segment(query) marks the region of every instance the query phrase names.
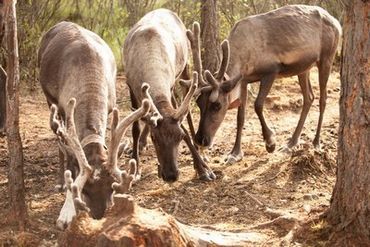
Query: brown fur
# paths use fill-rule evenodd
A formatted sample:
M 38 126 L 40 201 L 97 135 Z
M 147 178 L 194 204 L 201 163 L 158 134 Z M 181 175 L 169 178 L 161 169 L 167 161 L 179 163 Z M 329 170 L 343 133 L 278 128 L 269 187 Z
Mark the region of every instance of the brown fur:
M 201 110 L 201 117 L 198 131 L 196 135 L 196 142 L 200 145 L 206 146 L 210 145 L 215 134 L 225 116 L 227 108 L 231 107 L 233 102 L 240 100 L 238 112 L 237 140 L 231 153 L 232 158 L 239 159 L 242 155 L 240 148 L 241 133 L 244 122 L 244 115 L 247 96 L 247 89 L 246 84 L 257 81 L 261 81 L 259 94 L 255 103 L 255 110 L 260 120 L 267 151 L 272 152 L 275 146 L 272 130 L 268 128 L 263 115 L 263 104 L 275 78 L 298 75 L 300 84 L 304 98 L 304 105 L 301 118 L 292 139 L 288 144 L 288 148 L 296 145 L 309 108 L 313 100 L 313 96 L 309 78 L 309 71 L 312 66 L 317 65 L 319 70 L 320 92 L 320 115 L 318 127 L 314 143 L 315 147 L 319 145 L 319 136 L 326 99 L 326 85 L 341 33 L 341 28 L 337 20 L 320 7 L 300 5 L 292 5 L 283 7 L 267 13 L 248 17 L 237 22 L 231 31 L 228 38 L 230 45 L 230 60 L 227 73 L 232 79 L 221 84 L 217 101 L 220 105 L 219 110 L 214 110 L 209 102 L 209 92 L 202 93 L 197 102 Z M 242 77 L 241 82 L 237 84 L 231 81 L 238 77 Z
M 49 104 L 56 104 L 60 110 L 62 119 L 64 120 L 64 109 L 70 98 L 76 98 L 75 119 L 76 131 L 80 142 L 87 136 L 93 134 L 100 136 L 104 140 L 108 114 L 115 105 L 115 82 L 116 66 L 112 52 L 102 39 L 95 34 L 73 23 L 67 22 L 61 22 L 50 29 L 42 38 L 38 55 L 38 60 L 40 67 L 40 80 L 42 88 Z M 97 218 L 102 217 L 111 195 L 113 178 L 106 170 L 103 165 L 107 159 L 107 152 L 102 143 L 92 143 L 83 147 L 89 164 L 93 169 L 94 176 L 88 180 L 83 190 L 83 196 L 87 205 L 91 210 L 91 215 Z M 68 153 L 66 157 L 60 157 L 67 160 L 67 168 L 72 171 L 74 177 L 76 177 L 78 170 L 77 160 Z
M 179 174 L 177 164 L 178 146 L 185 134 L 181 126 L 182 119 L 175 119 L 176 108 L 172 105 L 172 91 L 176 81 L 184 71 L 188 57 L 189 46 L 185 27 L 177 15 L 168 10 L 162 9 L 158 9 L 147 14 L 131 29 L 125 41 L 124 48 L 124 61 L 127 78 L 127 83 L 130 89 L 130 94 L 133 108 L 137 108 L 142 99 L 141 90 L 141 85 L 145 82 L 149 84 L 150 88 L 149 92 L 157 109 L 164 118 L 159 121 L 157 126 L 150 125 L 151 136 L 156 152 L 159 163 L 159 176 L 166 181 L 173 181 L 177 180 Z M 139 156 L 139 146 L 140 129 L 138 123 L 134 123 L 133 128 L 133 137 L 134 141 L 133 150 L 133 156 L 138 162 Z

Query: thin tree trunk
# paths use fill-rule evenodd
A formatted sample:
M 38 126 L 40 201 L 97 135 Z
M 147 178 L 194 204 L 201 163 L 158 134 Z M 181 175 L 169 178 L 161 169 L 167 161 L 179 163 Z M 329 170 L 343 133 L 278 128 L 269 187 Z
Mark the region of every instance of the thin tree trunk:
M 0 64 L 0 136 L 4 135 L 2 134 L 5 130 L 6 118 L 6 73 Z
M 219 37 L 219 24 L 217 12 L 217 0 L 201 0 L 201 37 L 204 50 L 202 56 L 203 68 L 210 70 L 212 73 L 217 71 L 220 59 L 219 44 L 220 44 Z
M 23 177 L 23 161 L 22 144 L 19 129 L 19 70 L 17 32 L 16 11 L 16 0 L 5 0 L 5 9 L 6 16 L 5 20 L 6 40 L 6 45 L 8 54 L 7 69 L 7 112 L 6 131 L 8 143 L 9 159 L 9 169 L 8 178 L 10 202 L 10 215 L 9 219 L 15 220 L 19 224 L 19 228 L 23 231 L 27 216 L 27 210 L 25 202 L 24 184 Z
M 0 136 L 2 136 L 4 131 L 5 131 L 6 115 L 6 88 L 5 90 L 6 84 L 6 74 L 0 63 Z M 4 9 L 3 2 L 4 1 L 0 0 L 0 49 L 1 49 L 3 37 L 4 35 Z
M 369 20 L 370 10 L 370 1 L 358 0 L 351 1 L 346 1 L 346 16 L 344 22 L 344 35 L 341 74 L 340 122 L 339 130 L 337 180 L 333 193 L 331 207 L 329 213 L 329 218 L 335 227 L 335 232 L 331 239 L 333 246 L 366 246 L 370 246 L 370 154 L 369 150 L 370 144 L 370 40 L 369 36 L 370 30 L 370 24 Z

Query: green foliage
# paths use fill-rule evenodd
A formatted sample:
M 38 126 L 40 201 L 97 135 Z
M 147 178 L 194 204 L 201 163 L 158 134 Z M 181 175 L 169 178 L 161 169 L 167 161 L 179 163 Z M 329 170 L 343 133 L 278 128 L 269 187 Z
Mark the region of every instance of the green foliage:
M 129 29 L 125 22 L 127 18 L 127 13 L 124 7 L 119 0 L 110 1 L 76 0 L 25 0 L 18 3 L 18 34 L 20 59 L 21 77 L 22 81 L 31 82 L 29 89 L 34 89 L 37 76 L 37 52 L 40 40 L 42 36 L 47 30 L 60 21 L 71 21 L 95 32 L 99 35 L 110 45 L 119 65 L 121 60 L 120 53 L 120 47 Z
M 121 47 L 128 32 L 132 25 L 146 13 L 155 8 L 167 8 L 177 13 L 183 21 L 188 28 L 195 21 L 200 21 L 201 1 L 196 0 L 91 0 L 22 0 L 17 3 L 19 49 L 20 57 L 21 80 L 30 83 L 26 86 L 31 90 L 36 87 L 37 73 L 37 52 L 40 39 L 47 30 L 58 22 L 65 20 L 71 21 L 95 32 L 105 40 L 111 48 L 116 58 L 119 69 L 122 69 Z M 227 37 L 232 26 L 240 19 L 250 15 L 262 13 L 273 9 L 283 5 L 300 3 L 304 4 L 319 5 L 323 7 L 339 19 L 341 19 L 342 7 L 338 4 L 336 0 L 307 0 L 303 1 L 295 0 L 237 0 L 233 1 L 225 0 L 217 0 L 220 24 L 220 38 L 223 39 Z M 4 53 L 0 53 L 0 61 L 4 61 Z

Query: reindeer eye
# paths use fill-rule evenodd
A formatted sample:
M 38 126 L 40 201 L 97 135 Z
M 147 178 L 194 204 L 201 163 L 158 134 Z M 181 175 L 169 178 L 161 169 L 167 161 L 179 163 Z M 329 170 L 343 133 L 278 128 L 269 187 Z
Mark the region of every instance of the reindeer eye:
M 221 103 L 217 102 L 215 102 L 211 104 L 211 109 L 214 111 L 219 111 L 221 108 Z

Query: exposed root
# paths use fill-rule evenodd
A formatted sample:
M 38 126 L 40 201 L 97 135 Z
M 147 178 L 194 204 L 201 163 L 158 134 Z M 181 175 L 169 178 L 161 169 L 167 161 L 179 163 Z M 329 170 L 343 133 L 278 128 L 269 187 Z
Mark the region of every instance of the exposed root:
M 251 227 L 251 229 L 263 229 L 272 227 L 277 226 L 280 228 L 288 231 L 295 227 L 299 221 L 299 219 L 294 216 L 290 215 L 282 215 L 284 216 L 280 216 L 270 221 L 265 222 Z

